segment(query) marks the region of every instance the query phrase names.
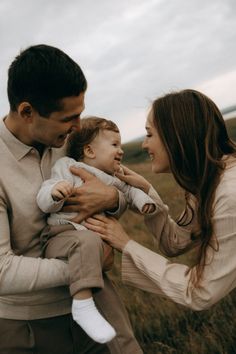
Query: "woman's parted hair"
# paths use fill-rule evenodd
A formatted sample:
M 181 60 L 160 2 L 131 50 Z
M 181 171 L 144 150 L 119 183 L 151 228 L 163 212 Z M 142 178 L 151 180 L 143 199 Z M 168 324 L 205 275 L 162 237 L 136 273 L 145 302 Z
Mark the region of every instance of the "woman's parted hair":
M 176 181 L 186 191 L 186 201 L 185 212 L 178 221 L 178 225 L 185 225 L 192 220 L 194 213 L 189 201 L 189 195 L 192 194 L 196 199 L 198 208 L 197 209 L 198 230 L 191 236 L 198 246 L 199 250 L 197 257 L 196 272 L 191 274 L 191 280 L 195 286 L 199 284 L 206 261 L 206 253 L 208 245 L 217 251 L 218 247 L 217 241 L 214 238 L 214 232 L 212 219 L 213 209 L 213 203 L 217 186 L 218 186 L 221 173 L 225 166 L 222 160 L 223 155 L 236 154 L 236 144 L 229 138 L 223 117 L 220 111 L 213 101 L 205 95 L 197 91 L 188 89 L 177 92 L 170 93 L 154 101 L 152 106 L 153 118 L 154 124 L 167 151 L 170 163 L 170 168 Z M 165 242 L 161 242 L 162 250 L 169 255 L 174 255 L 167 246 Z M 189 246 L 180 250 L 176 250 L 175 255 L 186 252 Z
M 72 132 L 69 137 L 67 141 L 67 150 L 66 155 L 78 161 L 83 160 L 84 156 L 84 147 L 88 144 L 92 142 L 101 130 L 110 130 L 119 133 L 119 130 L 116 124 L 110 120 L 103 118 L 92 116 L 81 119 L 80 124 L 80 130 Z

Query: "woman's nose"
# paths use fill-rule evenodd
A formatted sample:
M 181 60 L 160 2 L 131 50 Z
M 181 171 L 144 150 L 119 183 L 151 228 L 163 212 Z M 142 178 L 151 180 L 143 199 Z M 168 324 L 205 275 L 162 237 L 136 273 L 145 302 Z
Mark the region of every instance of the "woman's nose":
M 142 149 L 146 149 L 147 148 L 146 137 L 142 143 Z
M 73 120 L 72 127 L 71 129 L 74 131 L 79 131 L 80 129 L 80 120 L 81 119 L 77 118 Z
M 124 154 L 124 150 L 123 152 L 122 148 L 120 148 L 119 152 L 123 157 Z

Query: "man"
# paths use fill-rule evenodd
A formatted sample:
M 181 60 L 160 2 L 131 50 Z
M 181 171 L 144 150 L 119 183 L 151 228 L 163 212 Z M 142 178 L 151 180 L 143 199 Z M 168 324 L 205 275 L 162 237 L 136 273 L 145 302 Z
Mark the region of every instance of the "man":
M 95 294 L 97 305 L 104 315 L 115 328 L 118 334 L 115 339 L 106 345 L 98 344 L 92 341 L 72 319 L 70 314 L 71 302 L 68 290 L 69 277 L 67 264 L 58 259 L 42 259 L 39 237 L 46 224 L 46 216 L 37 208 L 36 195 L 44 179 L 49 178 L 52 165 L 63 153 L 63 146 L 68 135 L 79 127 L 80 115 L 84 108 L 84 97 L 87 85 L 84 75 L 79 66 L 69 57 L 59 49 L 45 45 L 36 45 L 28 48 L 17 56 L 9 68 L 8 77 L 8 95 L 10 106 L 10 112 L 0 123 L 0 149 L 1 159 L 0 186 L 0 354 L 30 353 L 49 354 L 95 353 L 143 353 L 134 337 L 124 307 L 109 280 L 106 276 L 104 289 Z M 67 210 L 79 211 L 82 218 L 101 210 L 118 208 L 118 193 L 114 188 L 103 185 L 100 181 L 83 171 L 73 171 L 85 180 L 85 185 L 76 191 L 75 196 L 68 200 Z M 69 236 L 76 231 L 67 230 L 66 226 L 60 226 L 55 231 Z M 93 237 L 90 231 L 86 231 L 89 237 Z M 106 303 L 112 305 L 106 310 Z

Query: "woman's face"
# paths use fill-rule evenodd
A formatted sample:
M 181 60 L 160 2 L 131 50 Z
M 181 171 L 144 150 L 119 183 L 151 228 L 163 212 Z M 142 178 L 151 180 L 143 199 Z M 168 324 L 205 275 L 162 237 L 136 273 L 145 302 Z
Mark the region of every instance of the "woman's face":
M 153 114 L 151 110 L 147 118 L 146 125 L 145 129 L 146 127 L 147 134 L 143 143 L 142 146 L 148 153 L 152 162 L 152 171 L 156 173 L 161 173 L 170 172 L 170 168 L 168 155 L 166 150 L 154 125 L 153 120 Z

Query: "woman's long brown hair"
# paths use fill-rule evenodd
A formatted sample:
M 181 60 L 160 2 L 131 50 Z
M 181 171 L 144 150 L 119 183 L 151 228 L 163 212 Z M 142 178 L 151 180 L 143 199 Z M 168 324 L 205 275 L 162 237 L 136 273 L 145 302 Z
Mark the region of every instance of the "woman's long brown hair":
M 213 205 L 216 189 L 219 183 L 221 173 L 225 167 L 222 156 L 236 153 L 236 146 L 233 141 L 229 138 L 226 128 L 224 120 L 221 113 L 213 101 L 203 94 L 197 91 L 189 89 L 168 94 L 154 101 L 152 107 L 154 125 L 158 132 L 164 144 L 168 154 L 170 163 L 170 168 L 176 181 L 186 191 L 186 199 L 185 212 L 178 221 L 178 225 L 186 225 L 186 221 L 191 222 L 195 212 L 197 218 L 198 229 L 193 232 L 192 237 L 193 241 L 198 245 L 198 249 L 195 272 L 191 272 L 190 280 L 194 286 L 198 286 L 202 277 L 204 268 L 207 261 L 207 248 L 212 247 L 216 252 L 218 249 L 218 244 L 214 237 L 214 229 L 212 220 L 213 210 Z M 161 241 L 161 246 L 163 251 L 170 256 L 185 253 L 190 247 L 183 248 L 175 252 L 168 248 L 165 243 Z M 196 199 L 197 210 L 194 211 L 188 200 L 191 193 Z

